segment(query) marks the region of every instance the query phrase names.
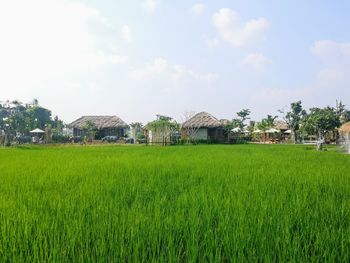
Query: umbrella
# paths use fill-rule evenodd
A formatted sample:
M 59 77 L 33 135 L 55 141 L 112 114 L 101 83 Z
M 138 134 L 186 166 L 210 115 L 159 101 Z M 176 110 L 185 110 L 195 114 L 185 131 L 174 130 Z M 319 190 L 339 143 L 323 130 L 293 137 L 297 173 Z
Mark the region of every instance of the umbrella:
M 230 131 L 237 133 L 241 131 L 242 130 L 238 127 L 234 128 Z
M 46 133 L 44 131 L 38 128 L 35 129 L 29 132 L 32 133 L 38 133 L 36 134 L 42 133 Z
M 258 129 L 256 130 L 254 130 L 253 133 L 262 133 L 264 132 Z
M 268 133 L 276 133 L 280 131 L 278 130 L 273 128 L 269 128 L 271 129 L 265 131 Z
M 292 131 L 291 130 L 287 130 L 283 133 L 287 134 L 291 134 Z

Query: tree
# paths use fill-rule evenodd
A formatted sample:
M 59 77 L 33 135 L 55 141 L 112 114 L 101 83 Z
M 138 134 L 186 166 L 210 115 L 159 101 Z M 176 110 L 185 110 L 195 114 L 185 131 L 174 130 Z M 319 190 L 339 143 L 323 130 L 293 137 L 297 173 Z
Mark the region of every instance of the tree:
M 185 132 L 187 139 L 187 143 L 190 143 L 194 138 L 200 128 L 196 125 L 190 124 L 182 128 Z M 187 111 L 183 113 L 183 118 L 182 122 L 184 123 L 185 122 L 192 118 L 196 113 L 193 111 Z
M 225 125 L 225 132 L 227 136 L 228 142 L 229 144 L 231 140 L 231 138 L 230 134 L 232 133 L 232 129 L 237 128 L 238 128 L 241 130 L 243 130 L 246 125 L 245 123 L 246 121 L 247 120 L 251 118 L 249 116 L 251 112 L 249 109 L 242 109 L 242 110 L 236 113 L 236 118 L 233 119 Z M 241 141 L 242 139 L 241 133 L 237 134 L 236 133 L 235 140 L 237 141 Z
M 272 128 L 274 125 L 275 118 L 276 120 L 278 116 L 267 115 L 267 117 L 262 119 L 257 125 L 258 128 L 264 131 L 270 129 L 268 128 Z
M 39 106 L 35 106 L 30 109 L 32 110 L 34 114 L 34 118 L 36 119 L 40 129 L 44 129 L 47 124 L 51 123 L 51 111 L 45 108 Z
M 133 136 L 134 140 L 137 140 L 144 139 L 145 135 L 144 137 L 143 128 L 143 124 L 140 122 L 133 122 L 135 123 L 131 123 L 130 125 L 132 129 L 132 138 Z
M 247 120 L 251 118 L 249 117 L 251 113 L 252 112 L 248 109 L 242 109 L 241 111 L 237 112 L 237 114 L 238 118 L 236 119 L 239 126 L 236 127 L 240 127 L 242 129 L 246 126 L 245 123 L 246 119 Z
M 167 138 L 169 138 L 172 142 L 178 133 L 179 129 L 179 125 L 173 118 L 166 116 L 157 114 L 157 119 L 151 122 L 147 125 L 150 130 L 157 133 L 161 138 L 162 142 L 161 142 L 164 146 L 167 142 Z
M 245 121 L 251 118 L 249 116 L 251 112 L 249 109 L 243 109 L 235 114 L 238 116 L 235 118 L 230 122 L 226 125 L 226 129 L 227 131 L 231 131 L 233 128 L 237 128 L 244 129 L 245 125 L 246 127 Z
M 90 121 L 86 121 L 83 127 L 83 129 L 85 132 L 89 139 L 89 141 L 92 141 L 95 137 L 96 131 L 97 133 L 97 128 L 94 123 Z
M 290 111 L 289 111 L 285 113 L 284 112 L 283 110 L 279 110 L 280 113 L 285 114 L 283 117 L 288 126 L 291 131 L 291 139 L 294 144 L 297 142 L 298 138 L 297 134 L 298 134 L 303 116 L 307 113 L 303 110 L 301 101 L 296 101 L 298 102 L 293 102 L 290 107 Z
M 62 120 L 60 120 L 58 116 L 55 116 L 51 123 L 53 133 L 56 134 L 62 134 L 64 126 L 64 124 Z
M 331 131 L 338 127 L 342 124 L 341 123 L 334 108 L 328 106 L 328 107 L 322 109 L 320 108 L 311 108 L 309 113 L 302 118 L 302 128 L 309 134 L 316 134 L 319 140 L 324 139 L 326 134 Z
M 336 101 L 336 114 L 340 121 L 342 125 L 343 124 L 350 121 L 350 110 L 347 110 L 345 105 L 343 104 L 341 100 L 339 101 L 340 102 Z

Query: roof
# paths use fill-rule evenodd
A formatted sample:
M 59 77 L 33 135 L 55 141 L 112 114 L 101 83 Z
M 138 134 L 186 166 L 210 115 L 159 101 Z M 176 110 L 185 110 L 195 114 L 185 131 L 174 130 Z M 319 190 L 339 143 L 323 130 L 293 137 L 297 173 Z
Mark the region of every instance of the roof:
M 46 132 L 38 128 L 35 129 L 29 132 L 32 133 L 44 133 Z
M 91 122 L 95 125 L 97 129 L 110 128 L 129 128 L 129 125 L 117 116 L 82 116 L 82 117 L 76 120 L 69 125 L 69 127 L 79 129 L 83 129 L 87 122 Z
M 346 122 L 348 123 L 344 123 L 339 129 L 339 132 L 342 133 L 350 133 L 350 122 Z
M 274 120 L 274 128 L 281 130 L 287 130 L 289 129 L 288 124 L 284 121 L 280 120 L 276 120 L 275 122 Z
M 216 118 L 210 114 L 206 112 L 201 112 L 195 115 L 191 118 L 183 123 L 182 126 L 184 128 L 216 128 L 223 127 L 222 123 Z

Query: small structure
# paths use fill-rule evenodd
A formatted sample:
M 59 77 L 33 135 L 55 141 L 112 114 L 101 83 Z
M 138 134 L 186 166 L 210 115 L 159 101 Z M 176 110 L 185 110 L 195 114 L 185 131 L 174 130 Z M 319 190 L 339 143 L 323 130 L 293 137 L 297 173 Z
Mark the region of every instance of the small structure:
M 274 134 L 280 132 L 280 131 L 274 128 L 271 128 L 265 131 L 265 132 L 270 134 Z
M 350 153 L 350 122 L 346 122 L 348 123 L 343 124 L 339 129 L 340 140 L 343 146 L 344 146 L 344 150 L 348 153 Z
M 181 128 L 182 138 L 185 139 L 189 139 L 195 141 L 203 141 L 223 143 L 227 141 L 227 136 L 225 133 L 223 122 L 222 122 L 210 114 L 206 112 L 200 112 L 188 120 L 183 123 Z
M 234 127 L 231 131 L 231 132 L 236 133 L 241 133 L 242 132 L 241 128 L 237 127 L 235 129 Z
M 278 120 L 274 121 L 273 129 L 274 128 L 278 130 L 283 134 L 288 134 L 285 132 L 289 130 L 289 126 L 288 125 L 285 121 L 281 120 Z
M 40 134 L 44 134 L 46 132 L 38 128 L 37 128 L 31 131 L 30 132 L 30 133 L 35 135 L 36 136 L 32 137 L 32 142 L 35 143 L 39 143 L 40 139 L 40 137 L 39 139 Z
M 291 141 L 291 137 L 292 131 L 289 126 L 285 121 L 281 120 L 276 120 L 275 122 L 274 120 L 274 125 L 273 127 L 278 130 L 280 134 L 278 135 L 279 139 L 277 139 L 281 142 L 286 142 Z
M 68 127 L 73 129 L 73 136 L 85 136 L 87 132 L 85 127 L 89 123 L 93 124 L 96 128 L 96 132 L 95 139 L 100 139 L 106 136 L 116 136 L 119 138 L 124 137 L 128 128 L 129 130 L 129 125 L 117 116 L 83 116 L 70 124 L 69 123 Z

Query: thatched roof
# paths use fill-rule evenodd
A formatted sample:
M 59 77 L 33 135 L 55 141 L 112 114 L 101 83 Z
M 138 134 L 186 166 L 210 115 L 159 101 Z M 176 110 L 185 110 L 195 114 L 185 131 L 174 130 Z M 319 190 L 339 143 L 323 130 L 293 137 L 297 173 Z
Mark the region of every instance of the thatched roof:
M 275 122 L 274 120 L 274 128 L 281 130 L 287 130 L 289 129 L 288 124 L 284 121 L 280 120 L 276 120 Z
M 184 128 L 218 128 L 223 127 L 222 123 L 216 118 L 210 114 L 205 112 L 201 112 L 195 115 L 191 118 L 183 123 L 182 126 Z
M 342 133 L 350 133 L 350 122 L 346 122 L 348 123 L 344 123 L 339 129 L 339 132 Z
M 98 129 L 109 128 L 129 128 L 129 125 L 123 121 L 123 120 L 116 116 L 82 116 L 82 117 L 73 122 L 68 126 L 72 127 L 70 128 L 83 129 L 87 122 L 90 122 L 94 124 Z

